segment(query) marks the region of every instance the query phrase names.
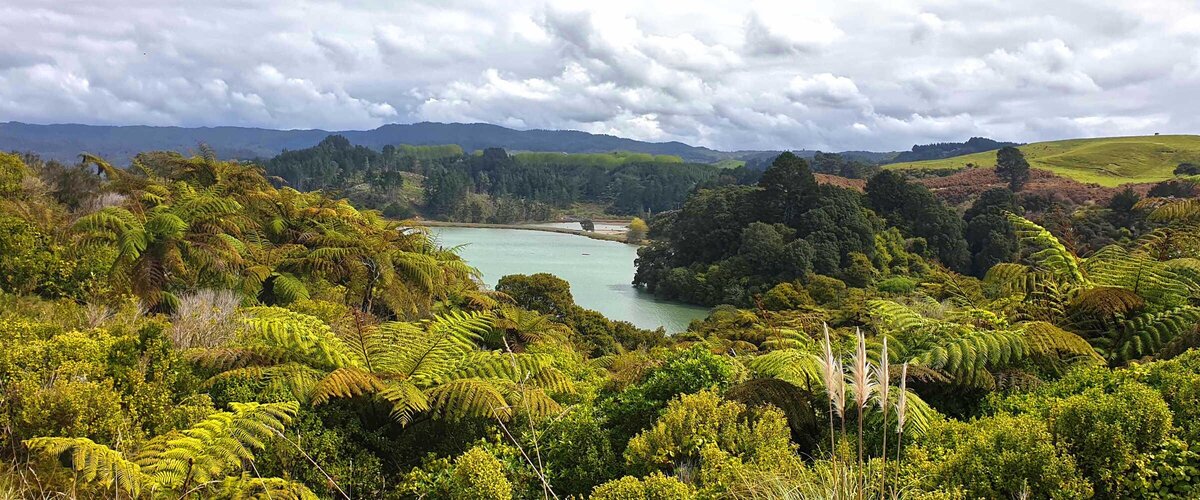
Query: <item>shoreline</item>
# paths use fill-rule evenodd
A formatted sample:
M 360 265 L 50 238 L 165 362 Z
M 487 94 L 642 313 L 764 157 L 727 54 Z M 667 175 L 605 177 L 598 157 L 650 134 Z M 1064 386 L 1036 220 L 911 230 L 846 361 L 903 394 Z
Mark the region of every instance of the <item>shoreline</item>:
M 508 229 L 537 231 L 577 235 L 599 240 L 631 244 L 626 241 L 624 234 L 617 234 L 590 232 L 581 230 L 561 228 L 538 226 L 532 224 L 499 224 L 458 222 L 423 220 L 416 221 L 421 225 L 429 227 L 454 227 L 475 228 Z

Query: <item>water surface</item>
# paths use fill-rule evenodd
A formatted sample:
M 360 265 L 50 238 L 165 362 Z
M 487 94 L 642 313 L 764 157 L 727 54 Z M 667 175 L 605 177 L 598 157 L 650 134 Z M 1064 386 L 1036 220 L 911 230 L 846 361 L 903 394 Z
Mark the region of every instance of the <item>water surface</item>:
M 653 329 L 662 326 L 671 334 L 685 330 L 691 320 L 705 317 L 706 308 L 659 300 L 631 285 L 637 246 L 616 242 L 596 240 L 582 236 L 529 230 L 451 227 L 431 227 L 432 232 L 440 245 L 447 247 L 466 245 L 458 252 L 468 263 L 481 271 L 485 282 L 492 287 L 505 275 L 518 274 L 551 273 L 569 282 L 576 303 L 586 308 L 597 310 L 609 318 L 628 321 L 640 327 Z

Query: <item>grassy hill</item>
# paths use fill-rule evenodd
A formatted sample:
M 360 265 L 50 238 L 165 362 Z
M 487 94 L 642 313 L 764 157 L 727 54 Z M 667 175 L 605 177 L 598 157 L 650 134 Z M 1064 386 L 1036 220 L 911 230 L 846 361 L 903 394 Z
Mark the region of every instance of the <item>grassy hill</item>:
M 1200 135 L 1162 135 L 1066 140 L 1036 143 L 1020 146 L 1032 167 L 1048 170 L 1081 182 L 1095 183 L 1105 186 L 1115 186 L 1128 183 L 1156 182 L 1172 178 L 1174 168 L 1181 162 L 1200 162 Z M 996 153 L 992 151 L 944 159 L 891 164 L 885 167 L 891 169 L 938 169 L 961 168 L 970 165 L 986 167 L 994 166 Z

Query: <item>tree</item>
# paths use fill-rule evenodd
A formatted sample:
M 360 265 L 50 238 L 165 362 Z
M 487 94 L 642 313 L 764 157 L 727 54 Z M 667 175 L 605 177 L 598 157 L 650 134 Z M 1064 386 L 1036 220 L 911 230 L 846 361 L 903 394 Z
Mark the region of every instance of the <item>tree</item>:
M 532 275 L 510 275 L 502 277 L 497 284 L 496 291 L 508 294 L 519 306 L 535 311 L 561 318 L 565 317 L 575 305 L 570 289 L 570 284 L 564 280 L 548 273 L 537 273 Z
M 1185 162 L 1179 164 L 1173 172 L 1175 176 L 1185 176 L 1200 175 L 1200 165 L 1189 162 Z
M 649 227 L 643 219 L 635 217 L 631 221 L 626 236 L 626 241 L 630 243 L 639 243 L 645 239 L 649 231 Z
M 1010 189 L 1015 192 L 1020 190 L 1028 179 L 1030 174 L 1030 167 L 1023 154 L 1019 149 L 1011 146 L 1007 146 L 998 150 L 996 160 L 996 174 L 1002 179 L 1006 180 L 1009 184 Z
M 817 183 L 810 169 L 807 161 L 790 152 L 785 152 L 778 156 L 764 173 L 758 184 L 762 190 L 759 194 L 761 211 L 765 214 L 765 219 L 774 222 L 781 222 L 795 228 L 801 214 L 811 208 L 811 202 L 817 195 Z
M 263 493 L 268 497 L 316 499 L 315 495 L 302 485 L 278 478 L 265 479 L 239 473 L 248 464 L 254 461 L 253 451 L 264 449 L 265 443 L 282 434 L 299 409 L 296 402 L 266 404 L 250 403 L 232 403 L 232 411 L 213 413 L 190 429 L 162 434 L 148 441 L 135 453 L 128 455 L 82 437 L 40 437 L 26 440 L 25 444 L 30 450 L 54 457 L 66 457 L 64 465 L 81 473 L 81 479 L 87 482 L 97 482 L 106 489 L 114 488 L 134 498 L 143 492 L 161 495 L 168 492 L 187 498 L 193 493 L 203 493 L 199 496 L 230 496 L 240 498 Z
M 1015 258 L 1017 250 L 1017 239 L 1011 224 L 1004 213 L 1017 213 L 1019 209 L 1015 195 L 1008 188 L 996 188 L 984 192 L 964 215 L 966 223 L 965 236 L 971 256 L 971 272 L 978 277 L 982 277 L 995 265 L 1002 262 L 1010 262 Z
M 936 197 L 925 187 L 908 181 L 898 173 L 888 170 L 876 175 L 869 180 L 866 186 L 867 200 L 872 209 L 910 236 L 923 238 L 938 259 L 949 268 L 962 272 L 967 269 L 970 259 L 967 243 L 963 238 L 963 222 L 957 213 Z

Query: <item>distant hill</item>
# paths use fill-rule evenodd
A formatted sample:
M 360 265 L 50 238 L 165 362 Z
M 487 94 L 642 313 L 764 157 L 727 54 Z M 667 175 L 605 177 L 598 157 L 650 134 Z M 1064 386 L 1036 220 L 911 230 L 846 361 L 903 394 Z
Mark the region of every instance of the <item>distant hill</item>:
M 1002 142 L 980 137 L 973 137 L 965 142 L 959 143 L 938 143 L 923 145 L 914 145 L 911 151 L 901 152 L 888 162 L 909 162 L 942 159 L 982 152 L 997 150 L 1007 146 L 1015 146 L 1019 144 L 1011 142 Z
M 1174 169 L 1182 162 L 1200 163 L 1200 135 L 1163 135 L 1064 140 L 1035 143 L 1019 146 L 1033 168 L 1045 169 L 1081 182 L 1095 183 L 1105 186 L 1114 186 L 1130 183 L 1156 182 L 1172 178 Z M 970 165 L 978 167 L 992 167 L 995 163 L 995 153 L 991 151 L 937 160 L 888 164 L 888 169 L 941 169 L 962 168 Z
M 36 153 L 46 158 L 67 161 L 73 160 L 82 152 L 92 153 L 123 164 L 138 152 L 152 150 L 194 151 L 200 143 L 209 144 L 222 158 L 270 158 L 283 151 L 312 147 L 331 134 L 343 135 L 353 143 L 379 150 L 382 146 L 403 144 L 422 145 L 456 144 L 468 151 L 500 146 L 508 150 L 580 153 L 622 151 L 677 156 L 689 162 L 714 162 L 729 158 L 730 154 L 677 142 L 655 143 L 577 131 L 517 130 L 489 124 L 423 123 L 386 125 L 375 129 L 362 131 L 286 130 L 237 127 L 181 127 L 62 125 L 39 125 L 10 122 L 0 124 L 0 149 Z

